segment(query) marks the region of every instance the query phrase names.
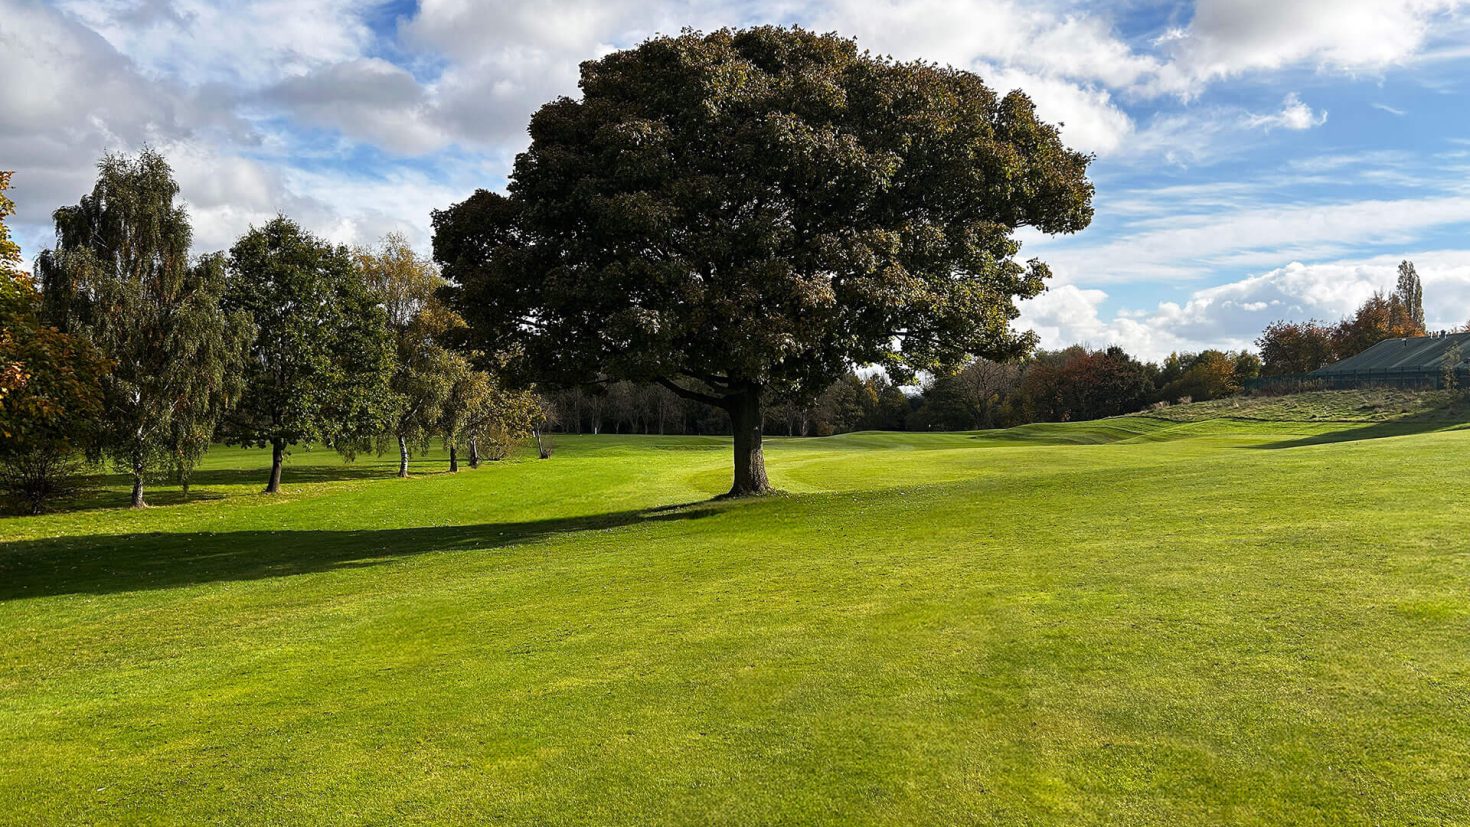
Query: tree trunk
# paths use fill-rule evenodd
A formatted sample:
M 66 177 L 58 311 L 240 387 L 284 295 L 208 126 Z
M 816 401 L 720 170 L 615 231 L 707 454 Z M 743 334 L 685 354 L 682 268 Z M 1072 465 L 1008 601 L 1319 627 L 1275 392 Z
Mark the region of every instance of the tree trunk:
M 480 458 L 478 450 L 477 437 L 471 437 L 468 444 L 469 450 L 469 458 L 468 460 L 470 469 L 478 469 L 480 462 Z
M 537 446 L 538 452 L 539 459 L 549 459 L 551 455 L 549 448 L 544 443 L 542 430 L 537 428 L 533 430 L 533 436 Z
M 457 450 L 457 446 L 451 445 L 449 449 L 449 469 L 451 473 L 455 473 L 459 470 L 458 465 Z
M 400 454 L 400 463 L 398 475 L 399 478 L 406 478 L 409 476 L 408 469 L 409 455 L 405 436 L 398 436 L 398 443 Z
M 144 497 L 144 469 L 141 462 L 135 461 L 133 464 L 133 485 L 131 497 L 131 508 L 143 508 L 147 507 Z
M 283 439 L 276 438 L 272 440 L 272 464 L 269 479 L 264 493 L 273 494 L 279 493 L 285 445 Z
M 734 477 L 732 487 L 725 497 L 741 497 L 767 494 L 772 492 L 766 473 L 762 445 L 762 431 L 763 421 L 759 388 L 752 388 L 739 395 L 728 398 L 727 410 L 731 418 L 734 447 Z

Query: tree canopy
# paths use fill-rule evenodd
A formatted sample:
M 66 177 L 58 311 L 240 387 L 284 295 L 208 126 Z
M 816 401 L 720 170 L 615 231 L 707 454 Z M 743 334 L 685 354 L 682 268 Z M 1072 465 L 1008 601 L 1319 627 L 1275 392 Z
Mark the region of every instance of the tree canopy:
M 394 363 L 387 315 L 376 293 L 369 288 L 349 249 L 320 240 L 287 218 L 279 217 L 245 234 L 230 251 L 228 287 L 222 299 L 225 308 L 246 314 L 256 325 L 244 372 L 245 390 L 240 403 L 225 420 L 224 435 L 233 444 L 273 448 L 272 468 L 266 490 L 278 492 L 286 448 L 295 443 L 323 442 L 350 456 L 381 433 L 398 402 L 388 386 Z
M 580 99 L 561 98 L 540 108 L 530 124 L 531 147 L 517 159 L 506 196 L 483 191 L 434 216 L 436 252 L 480 347 L 514 353 L 519 373 L 563 385 L 622 378 L 658 382 L 676 393 L 723 407 L 735 424 L 735 472 L 731 495 L 768 491 L 760 442 L 763 403 L 820 391 L 854 364 L 879 364 L 897 379 L 958 364 L 968 356 L 1007 357 L 1028 351 L 1033 338 L 1011 330 L 1015 299 L 1039 294 L 1049 273 L 1040 261 L 1019 262 L 1014 230 L 1025 225 L 1050 234 L 1080 231 L 1093 216 L 1086 155 L 1067 149 L 1023 93 L 998 96 L 977 76 L 964 70 L 876 57 L 845 38 L 793 29 L 764 27 L 658 38 L 582 65 Z

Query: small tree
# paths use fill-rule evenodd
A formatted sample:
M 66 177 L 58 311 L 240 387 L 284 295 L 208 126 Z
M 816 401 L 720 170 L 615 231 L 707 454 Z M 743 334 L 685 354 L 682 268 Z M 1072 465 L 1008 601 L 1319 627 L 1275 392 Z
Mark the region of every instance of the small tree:
M 1459 387 L 1459 380 L 1458 373 L 1460 366 L 1464 359 L 1459 342 L 1455 341 L 1451 343 L 1442 360 L 1442 371 L 1441 384 L 1443 389 L 1453 391 Z
M 581 99 L 561 98 L 542 107 L 530 124 L 531 146 L 517 158 L 507 197 L 483 191 L 435 216 L 435 255 L 458 286 L 458 305 L 485 351 L 515 348 L 520 373 L 558 386 L 614 379 L 655 382 L 682 396 L 723 408 L 734 431 L 734 496 L 769 492 L 761 440 L 766 403 L 818 393 L 855 364 L 881 364 L 898 381 L 957 364 L 969 356 L 1009 357 L 1029 350 L 1033 338 L 1010 330 L 1015 300 L 1039 294 L 1049 273 L 1039 260 L 1020 264 L 1013 230 L 1026 225 L 1048 234 L 1080 231 L 1093 216 L 1086 155 L 1068 150 L 1023 93 L 998 96 L 971 72 L 923 63 L 904 63 L 862 52 L 852 40 L 795 29 L 761 28 L 657 38 L 582 65 Z
M 369 288 L 349 250 L 317 239 L 283 216 L 251 229 L 231 248 L 225 306 L 254 320 L 255 330 L 244 372 L 245 390 L 240 404 L 225 421 L 225 437 L 234 445 L 272 448 L 272 463 L 265 492 L 278 493 L 286 450 L 295 443 L 324 442 L 349 457 L 379 434 L 398 402 L 387 384 L 393 368 L 392 341 L 388 333 L 387 313 Z
M 1299 322 L 1277 321 L 1268 326 L 1256 341 L 1256 345 L 1260 348 L 1262 364 L 1261 375 L 1268 377 L 1310 373 L 1334 361 L 1333 329 L 1315 321 Z
M 76 205 L 55 211 L 56 249 L 44 251 L 39 260 L 47 318 L 61 330 L 86 336 L 114 365 L 103 378 L 104 413 L 98 450 L 133 478 L 132 506 L 144 507 L 144 478 L 159 465 L 172 466 L 184 477 L 202 453 L 223 413 L 239 394 L 243 348 L 249 337 L 249 320 L 241 314 L 220 309 L 224 272 L 216 256 L 190 262 L 191 228 L 184 208 L 174 202 L 179 189 L 163 156 L 148 148 L 134 158 L 110 154 L 99 161 L 96 187 Z
M 1161 401 L 1172 401 L 1187 397 L 1194 401 L 1207 401 L 1236 394 L 1243 390 L 1244 380 L 1259 377 L 1259 360 L 1252 354 L 1208 350 L 1195 354 L 1171 354 L 1170 360 L 1182 364 L 1182 370 L 1168 381 L 1157 393 Z
M 553 401 L 547 397 L 537 394 L 528 394 L 524 399 L 526 415 L 530 424 L 531 435 L 535 442 L 539 459 L 545 460 L 551 458 L 554 448 L 554 443 L 550 435 L 550 430 L 558 425 L 560 414 Z
M 390 436 L 396 440 L 400 461 L 398 477 L 408 477 L 408 461 L 413 450 L 424 451 L 441 426 L 456 383 L 469 368 L 464 359 L 450 351 L 443 342 L 464 326 L 464 322 L 438 295 L 445 284 L 433 263 L 417 255 L 402 235 L 389 235 L 374 249 L 358 250 L 356 259 L 367 283 L 383 300 L 394 345 L 394 369 L 389 383 L 398 404 L 390 419 Z
M 485 457 L 493 461 L 506 457 L 514 443 L 531 435 L 539 414 L 537 400 L 532 392 L 510 390 L 500 387 L 489 372 L 474 369 L 468 360 L 462 360 L 463 365 L 452 388 L 440 427 L 445 446 L 450 454 L 450 471 L 456 471 L 459 445 L 468 446 L 470 468 L 478 468 L 482 457 L 481 448 L 485 448 Z

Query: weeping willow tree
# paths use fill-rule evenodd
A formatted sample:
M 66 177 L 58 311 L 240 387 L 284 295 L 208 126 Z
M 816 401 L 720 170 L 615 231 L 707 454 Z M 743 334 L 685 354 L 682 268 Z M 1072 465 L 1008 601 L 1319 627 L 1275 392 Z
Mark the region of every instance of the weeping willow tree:
M 241 392 L 241 367 L 252 324 L 245 315 L 221 310 L 225 268 L 219 255 L 191 259 L 191 228 L 185 208 L 176 202 L 179 188 L 164 157 L 147 147 L 136 156 L 109 153 L 100 160 L 95 188 L 76 205 L 58 209 L 53 216 L 56 229 L 55 248 L 43 252 L 38 262 L 47 317 L 58 329 L 88 337 L 114 365 L 102 382 L 104 416 L 97 450 L 132 478 L 132 506 L 144 507 L 144 482 L 151 474 L 171 468 L 183 481 L 204 452 L 221 417 Z

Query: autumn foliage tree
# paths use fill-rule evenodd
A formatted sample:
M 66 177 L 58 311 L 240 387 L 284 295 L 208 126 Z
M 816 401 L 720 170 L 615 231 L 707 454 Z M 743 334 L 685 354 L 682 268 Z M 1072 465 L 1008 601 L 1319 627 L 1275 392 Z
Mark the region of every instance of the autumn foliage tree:
M 470 468 L 478 468 L 483 459 L 499 460 L 507 455 L 515 443 L 532 436 L 541 416 L 540 403 L 530 390 L 504 388 L 491 372 L 475 368 L 469 360 L 465 360 L 454 383 L 437 429 L 450 456 L 450 471 L 458 471 L 459 449 L 467 449 Z
M 1310 373 L 1329 364 L 1355 355 L 1384 340 L 1426 335 L 1422 284 L 1412 262 L 1404 261 L 1399 265 L 1396 287 L 1390 295 L 1376 292 L 1351 315 L 1330 326 L 1315 321 L 1299 322 L 1278 321 L 1268 326 L 1256 342 L 1261 351 L 1263 376 L 1286 376 Z
M 1332 337 L 1334 362 L 1362 352 L 1373 345 L 1388 339 L 1421 336 L 1426 333 L 1421 321 L 1415 319 L 1415 310 L 1407 304 L 1403 296 L 1396 292 L 1386 296 L 1377 292 L 1361 305 L 1352 317 L 1346 318 L 1334 328 Z M 1416 312 L 1422 318 L 1422 307 Z
M 95 444 L 102 407 L 101 378 L 110 365 L 87 340 L 57 330 L 42 319 L 42 297 L 29 276 L 20 269 L 20 250 L 10 238 L 5 220 L 13 211 L 13 203 L 4 195 L 11 174 L 0 171 L 0 489 L 25 512 L 39 513 L 47 500 L 66 492 L 79 468 L 81 453 Z
M 441 299 L 441 288 L 446 284 L 433 263 L 417 255 L 402 235 L 388 235 L 375 249 L 362 249 L 356 252 L 358 265 L 370 289 L 379 296 L 387 312 L 388 327 L 394 351 L 394 366 L 389 383 L 394 399 L 388 432 L 399 450 L 399 477 L 408 477 L 410 454 L 427 448 L 445 420 L 445 410 L 460 381 L 472 370 L 466 359 L 446 346 L 445 341 L 465 325 L 463 319 Z
M 23 385 L 26 379 L 25 367 L 15 352 L 13 327 L 26 303 L 28 294 L 32 289 L 29 277 L 24 278 L 20 269 L 21 255 L 20 247 L 11 237 L 6 219 L 14 213 L 14 203 L 6 194 L 13 172 L 0 170 L 0 311 L 4 324 L 0 328 L 0 401 Z
M 39 513 L 46 501 L 69 492 L 85 451 L 96 447 L 101 428 L 103 405 L 102 380 L 112 365 L 84 338 L 58 331 L 41 319 L 41 295 L 23 274 L 0 274 L 19 288 L 14 297 L 0 300 L 0 316 L 4 325 L 4 341 L 0 345 L 0 358 L 21 366 L 23 381 L 0 397 L 0 488 L 27 513 Z
M 621 378 L 652 382 L 727 411 L 734 431 L 734 496 L 769 491 L 761 445 L 763 408 L 775 400 L 817 393 L 855 364 L 879 364 L 898 380 L 960 363 L 968 356 L 1008 357 L 1028 350 L 1032 340 L 1011 330 L 1015 299 L 1039 294 L 1049 273 L 1041 261 L 1017 262 L 1016 227 L 1064 234 L 1084 228 L 1093 216 L 1086 155 L 1069 150 L 1021 92 L 999 96 L 969 71 L 877 57 L 841 37 L 773 27 L 659 38 L 581 65 L 581 99 L 561 98 L 543 106 L 530 121 L 531 146 L 517 158 L 506 196 L 483 191 L 435 216 L 435 256 L 458 287 L 457 302 L 483 350 L 515 352 L 520 374 L 563 386 Z
M 1137 411 L 1148 401 L 1154 389 L 1149 366 L 1135 359 L 1117 346 L 1093 352 L 1079 345 L 1058 352 L 1040 355 L 1024 371 L 1018 394 L 1029 421 L 1054 421 L 1088 420 Z
M 1334 360 L 1335 348 L 1333 327 L 1314 321 L 1298 322 L 1278 321 L 1267 326 L 1256 342 L 1263 362 L 1262 376 L 1287 376 L 1309 373 L 1320 368 Z

